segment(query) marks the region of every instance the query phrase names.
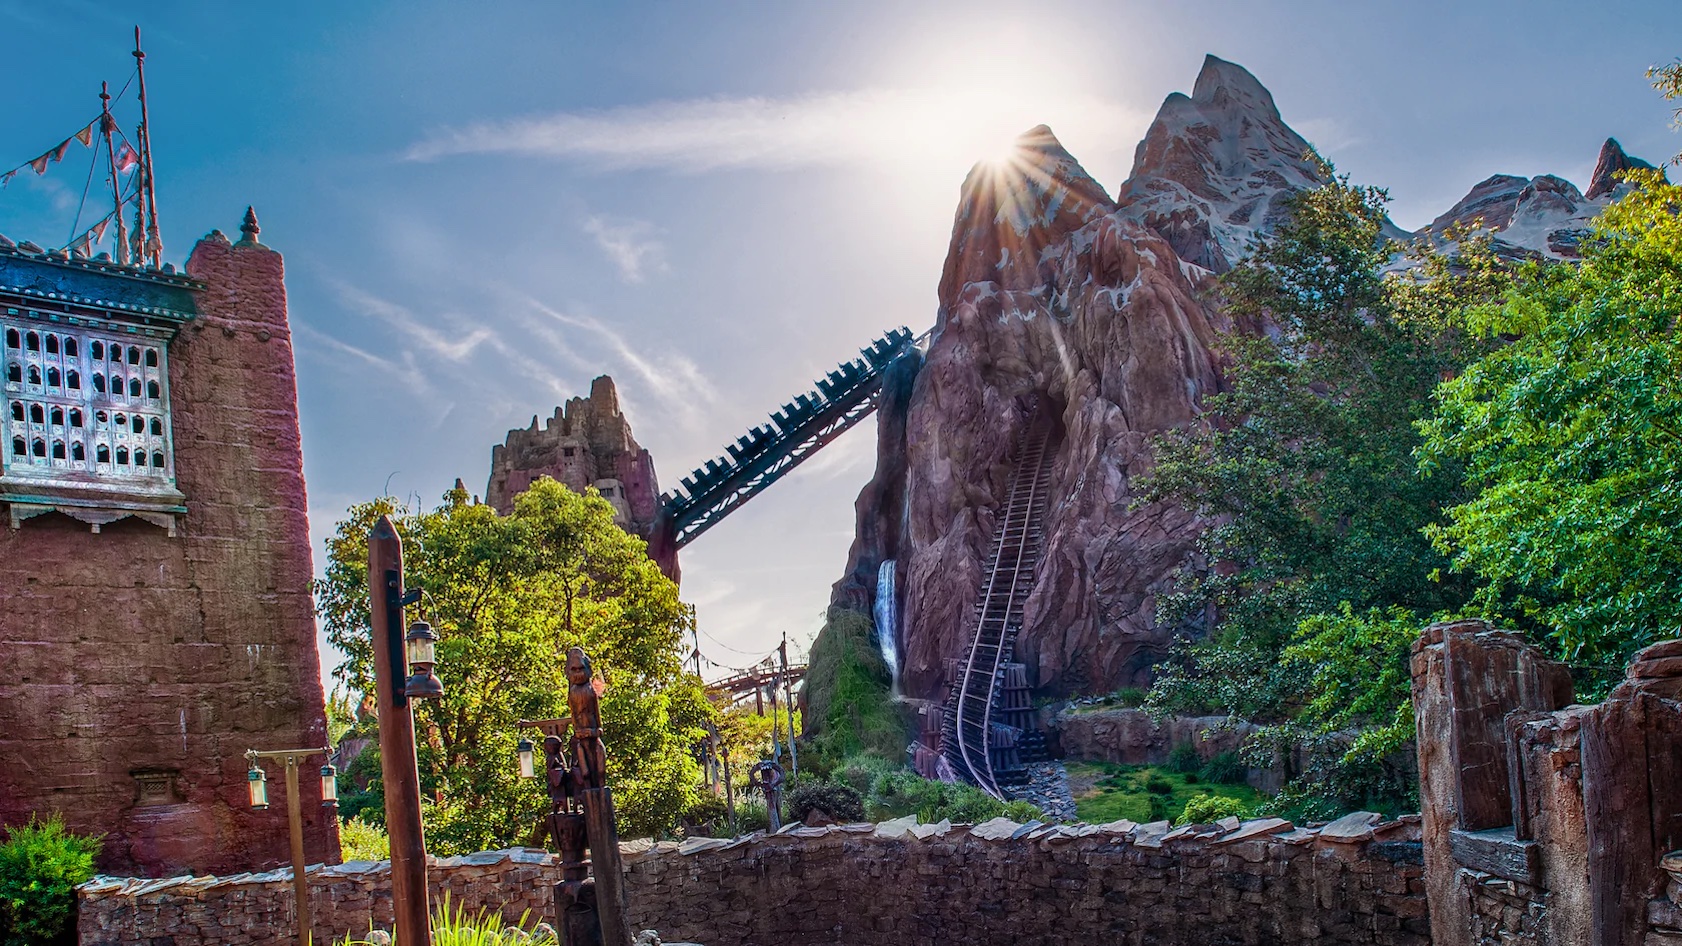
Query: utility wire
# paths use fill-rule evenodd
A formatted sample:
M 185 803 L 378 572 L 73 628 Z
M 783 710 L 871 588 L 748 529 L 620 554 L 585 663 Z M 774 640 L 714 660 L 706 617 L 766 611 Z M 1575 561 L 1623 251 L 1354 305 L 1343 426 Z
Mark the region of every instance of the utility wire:
M 91 149 L 92 155 L 83 194 L 76 213 L 71 230 L 66 242 L 67 247 L 76 241 L 81 233 L 79 226 L 81 216 L 84 211 L 91 188 L 91 183 L 97 163 L 98 154 L 102 141 L 96 139 Z

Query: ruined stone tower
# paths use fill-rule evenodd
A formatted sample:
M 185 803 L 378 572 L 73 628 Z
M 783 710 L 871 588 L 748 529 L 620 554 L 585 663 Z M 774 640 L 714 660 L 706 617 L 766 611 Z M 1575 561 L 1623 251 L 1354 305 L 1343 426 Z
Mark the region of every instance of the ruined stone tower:
M 510 430 L 504 444 L 493 447 L 486 501 L 502 515 L 511 512 L 516 496 L 545 475 L 579 493 L 592 486 L 614 507 L 616 524 L 637 536 L 649 537 L 659 512 L 659 490 L 652 457 L 633 437 L 630 424 L 621 411 L 613 378 L 605 375 L 594 379 L 589 397 L 570 399 L 539 427 L 538 417 L 534 415 L 529 428 Z M 654 556 L 666 574 L 676 578 L 675 551 L 668 556 Z
M 0 325 L 6 374 L 0 399 L 0 753 L 0 825 L 59 811 L 75 831 L 105 835 L 101 870 L 126 873 L 233 872 L 278 866 L 289 859 L 285 811 L 252 811 L 247 802 L 245 751 L 323 746 L 327 740 L 311 595 L 311 566 L 294 369 L 281 255 L 259 243 L 256 217 L 249 213 L 238 244 L 215 231 L 195 245 L 184 274 L 112 264 L 0 241 Z M 338 860 L 337 819 L 320 805 L 318 779 L 302 779 L 307 855 L 311 862 Z

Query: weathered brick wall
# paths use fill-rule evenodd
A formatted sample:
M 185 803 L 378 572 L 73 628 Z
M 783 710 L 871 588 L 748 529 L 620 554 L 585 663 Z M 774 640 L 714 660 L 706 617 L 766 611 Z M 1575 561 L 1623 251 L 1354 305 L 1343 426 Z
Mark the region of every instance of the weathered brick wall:
M 1275 821 L 1167 835 L 1160 826 L 1113 825 L 1031 829 L 995 822 L 977 829 L 864 825 L 796 830 L 777 837 L 625 846 L 632 927 L 713 946 L 839 943 L 921 946 L 931 942 L 1069 944 L 1373 944 L 1423 946 L 1429 941 L 1416 824 L 1394 823 L 1351 833 L 1337 841 Z M 281 870 L 270 875 L 156 882 L 149 886 L 100 878 L 82 889 L 81 944 L 88 946 L 163 940 L 175 946 L 284 942 L 293 913 L 289 874 Z M 435 898 L 449 890 L 453 904 L 501 909 L 510 923 L 525 911 L 548 916 L 548 889 L 559 873 L 547 856 L 517 850 L 441 860 L 430 873 Z M 389 874 L 384 864 L 347 864 L 310 872 L 317 941 L 390 923 Z
M 55 514 L 29 519 L 19 530 L 0 530 L 0 824 L 18 823 L 34 812 L 60 811 L 74 830 L 105 835 L 102 870 L 153 875 L 179 871 L 218 872 L 275 866 L 289 858 L 284 807 L 256 813 L 246 808 L 245 750 L 318 746 L 327 742 L 310 592 L 311 566 L 293 364 L 281 256 L 259 244 L 232 245 L 218 233 L 196 245 L 187 269 L 209 287 L 197 296 L 199 314 L 170 345 L 169 360 L 176 476 L 188 509 L 174 538 L 158 527 L 129 518 L 92 532 L 87 525 Z M 303 793 L 307 847 L 312 860 L 337 860 L 337 821 L 319 808 L 319 780 L 306 778 Z M 163 804 L 137 805 L 140 769 L 176 773 Z

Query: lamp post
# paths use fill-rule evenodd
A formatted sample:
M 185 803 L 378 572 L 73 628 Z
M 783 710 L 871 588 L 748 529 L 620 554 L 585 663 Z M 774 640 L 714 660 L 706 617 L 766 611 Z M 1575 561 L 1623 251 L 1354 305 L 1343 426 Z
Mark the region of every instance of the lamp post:
M 311 946 L 311 919 L 305 871 L 305 859 L 299 786 L 299 767 L 305 759 L 315 755 L 329 756 L 331 749 L 323 748 L 265 751 L 249 750 L 246 754 L 249 766 L 247 780 L 250 804 L 253 809 L 265 811 L 268 807 L 267 777 L 260 764 L 263 759 L 281 762 L 285 768 L 288 815 L 298 938 L 299 946 Z M 336 770 L 329 763 L 320 769 L 322 806 L 331 808 L 337 805 Z
M 426 879 L 426 861 L 414 727 L 410 698 L 438 698 L 444 691 L 435 674 L 437 634 L 423 621 L 417 621 L 404 636 L 403 608 L 419 601 L 419 592 L 404 591 L 402 543 L 390 516 L 382 516 L 370 531 L 368 581 L 381 758 L 388 834 L 390 841 L 395 939 L 404 946 L 431 946 L 430 909 Z

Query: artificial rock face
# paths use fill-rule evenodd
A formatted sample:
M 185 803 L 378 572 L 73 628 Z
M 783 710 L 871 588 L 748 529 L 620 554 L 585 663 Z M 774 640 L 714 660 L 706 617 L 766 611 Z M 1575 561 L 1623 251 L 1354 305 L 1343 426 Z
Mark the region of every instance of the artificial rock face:
M 509 431 L 504 444 L 492 447 L 491 471 L 485 501 L 504 516 L 512 511 L 516 497 L 540 477 L 550 477 L 578 494 L 593 486 L 612 505 L 616 524 L 634 534 L 649 537 L 659 510 L 659 490 L 651 454 L 635 441 L 629 421 L 621 411 L 616 387 L 610 375 L 594 379 L 589 397 L 573 397 L 540 427 L 535 414 L 529 427 Z M 676 551 L 651 549 L 651 555 L 669 577 L 677 577 Z
M 1152 436 L 1196 420 L 1203 397 L 1223 387 L 1220 339 L 1235 328 L 1211 298 L 1215 276 L 1228 270 L 1280 224 L 1288 196 L 1325 182 L 1307 142 L 1283 122 L 1269 92 L 1241 66 L 1208 56 L 1190 95 L 1170 94 L 1137 150 L 1131 174 L 1112 199 L 1043 125 L 1021 136 L 1012 161 L 976 166 L 964 183 L 941 281 L 935 333 L 908 398 L 886 397 L 880 417 L 885 439 L 876 474 L 859 498 L 859 531 L 833 603 L 867 612 L 876 592 L 869 581 L 883 559 L 898 560 L 905 692 L 912 697 L 940 699 L 946 691 L 945 664 L 968 643 L 988 543 L 1009 482 L 1012 448 L 1030 418 L 1030 402 L 1055 414 L 1056 430 L 1041 557 L 1014 651 L 1040 693 L 1096 692 L 1143 682 L 1172 639 L 1173 629 L 1157 625 L 1153 601 L 1192 552 L 1205 523 L 1183 508 L 1159 504 L 1135 507 L 1136 479 L 1149 468 Z M 1515 253 L 1564 258 L 1577 231 L 1616 194 L 1615 171 L 1642 165 L 1609 141 L 1589 199 L 1560 178 L 1491 178 L 1436 222 L 1477 218 Z M 1387 225 L 1386 235 L 1401 240 L 1417 236 Z

